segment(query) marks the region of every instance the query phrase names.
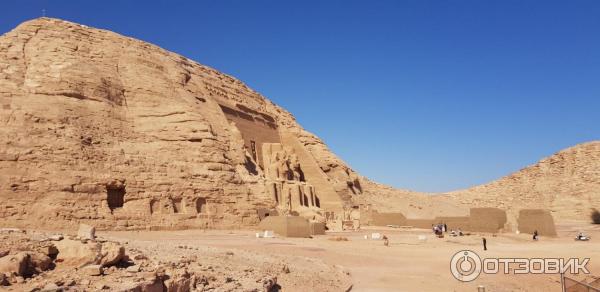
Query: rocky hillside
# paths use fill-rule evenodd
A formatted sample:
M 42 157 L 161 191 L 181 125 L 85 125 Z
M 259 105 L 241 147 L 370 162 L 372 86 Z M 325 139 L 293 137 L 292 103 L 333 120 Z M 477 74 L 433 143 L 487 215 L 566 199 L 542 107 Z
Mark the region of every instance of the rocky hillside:
M 9 226 L 74 226 L 79 222 L 90 221 L 100 228 L 133 229 L 142 228 L 229 227 L 257 224 L 257 209 L 275 207 L 275 200 L 265 189 L 265 175 L 258 166 L 262 158 L 250 152 L 243 128 L 231 121 L 235 118 L 247 125 L 256 125 L 259 138 L 281 140 L 294 146 L 303 166 L 316 178 L 320 190 L 329 191 L 320 200 L 332 208 L 351 203 L 352 192 L 347 183 L 356 175 L 316 137 L 298 125 L 292 115 L 234 78 L 153 45 L 108 31 L 51 18 L 39 18 L 24 23 L 0 37 L 0 183 L 0 223 Z M 261 146 L 257 141 L 256 149 L 260 154 Z
M 531 208 L 542 208 L 551 210 L 555 218 L 559 220 L 589 220 L 592 208 L 600 208 L 600 140 L 577 145 L 561 151 L 519 171 L 495 181 L 464 190 L 456 191 L 443 196 L 463 205 L 492 206 L 503 208 L 515 213 L 520 209 Z
M 574 146 L 561 151 L 534 164 L 493 182 L 463 190 L 456 191 L 445 194 L 428 194 L 396 189 L 372 183 L 367 183 L 373 188 L 368 188 L 363 200 L 373 205 L 377 209 L 385 211 L 397 211 L 402 212 L 411 217 L 458 216 L 467 214 L 470 207 L 497 207 L 507 210 L 510 220 L 514 220 L 520 209 L 536 208 L 549 209 L 557 221 L 567 221 L 572 220 L 589 221 L 592 208 L 600 208 L 600 141 L 594 141 Z

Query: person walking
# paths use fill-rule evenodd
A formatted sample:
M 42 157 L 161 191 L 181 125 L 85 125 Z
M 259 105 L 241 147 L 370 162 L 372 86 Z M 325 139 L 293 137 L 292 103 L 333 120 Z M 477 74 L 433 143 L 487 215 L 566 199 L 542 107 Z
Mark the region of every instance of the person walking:
M 487 241 L 485 237 L 483 237 L 482 240 L 484 251 L 487 250 Z

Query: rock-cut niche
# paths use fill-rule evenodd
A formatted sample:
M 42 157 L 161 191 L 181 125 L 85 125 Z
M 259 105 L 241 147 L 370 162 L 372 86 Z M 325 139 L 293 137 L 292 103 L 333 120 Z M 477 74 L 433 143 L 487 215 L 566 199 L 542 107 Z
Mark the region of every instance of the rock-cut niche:
M 174 198 L 172 199 L 171 199 L 173 211 L 175 213 L 182 213 L 184 212 L 183 207 L 183 203 L 181 198 Z
M 197 198 L 196 201 L 196 210 L 198 214 L 205 214 L 206 212 L 206 199 L 204 198 Z
M 121 186 L 108 186 L 106 187 L 107 197 L 108 207 L 109 207 L 111 211 L 118 208 L 122 208 L 124 204 L 124 197 L 126 193 L 126 190 L 124 185 L 119 185 Z

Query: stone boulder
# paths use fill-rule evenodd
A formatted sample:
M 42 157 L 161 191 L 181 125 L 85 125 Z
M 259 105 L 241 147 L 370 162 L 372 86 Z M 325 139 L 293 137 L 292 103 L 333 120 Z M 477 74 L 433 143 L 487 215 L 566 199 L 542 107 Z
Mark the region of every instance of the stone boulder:
M 56 259 L 62 261 L 62 265 L 65 266 L 81 267 L 90 264 L 95 264 L 98 258 L 98 250 L 97 243 L 83 243 L 80 241 L 66 239 L 55 243 L 56 246 L 59 252 Z
M 106 242 L 101 245 L 100 256 L 99 264 L 103 266 L 103 267 L 115 265 L 124 259 L 125 255 L 125 248 L 118 243 L 110 242 Z
M 86 265 L 88 266 L 84 266 L 81 270 L 84 275 L 91 276 L 99 276 L 103 274 L 103 269 L 101 265 Z
M 262 280 L 263 287 L 263 291 L 266 292 L 270 292 L 276 287 L 277 283 L 277 277 L 273 276 L 271 277 L 266 277 L 266 278 Z
M 37 274 L 50 269 L 54 266 L 53 260 L 48 256 L 44 254 L 36 252 L 32 253 L 30 253 L 30 261 L 28 265 L 28 269 L 27 273 L 30 274 Z
M 0 274 L 3 274 L 7 276 L 12 276 L 29 277 L 31 276 L 53 268 L 53 260 L 48 256 L 38 252 L 21 252 L 16 254 L 7 256 L 0 258 Z
M 191 276 L 185 269 L 182 273 L 175 270 L 172 274 L 170 278 L 164 282 L 164 284 L 169 292 L 189 292 L 192 287 L 192 281 Z
M 8 277 L 3 273 L 0 273 L 0 286 L 5 286 L 9 285 Z
M 63 289 L 59 287 L 59 286 L 54 283 L 48 283 L 43 287 L 41 291 L 44 292 L 54 292 L 63 291 Z
M 78 267 L 82 267 L 86 265 L 95 264 L 105 267 L 116 265 L 125 258 L 125 251 L 124 247 L 117 243 L 111 242 L 98 243 L 94 242 L 83 243 L 80 241 L 66 239 L 55 243 L 59 253 L 56 258 L 63 262 L 63 265 Z
M 161 292 L 168 291 L 163 281 L 159 279 L 156 279 L 152 280 L 148 280 L 139 285 L 141 292 Z
M 30 264 L 31 259 L 29 253 L 21 252 L 16 254 L 7 256 L 0 258 L 0 273 L 4 274 L 8 276 L 25 276 L 28 272 Z
M 80 224 L 77 236 L 81 239 L 94 240 L 95 238 L 95 227 L 88 225 L 84 224 Z

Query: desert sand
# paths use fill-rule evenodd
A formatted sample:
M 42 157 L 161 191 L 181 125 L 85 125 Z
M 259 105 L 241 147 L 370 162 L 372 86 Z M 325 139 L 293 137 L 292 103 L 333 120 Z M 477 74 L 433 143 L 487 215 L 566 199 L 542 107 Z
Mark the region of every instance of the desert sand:
M 515 235 L 511 234 L 473 234 L 469 236 L 436 238 L 428 230 L 418 229 L 401 230 L 389 228 L 371 228 L 358 232 L 346 232 L 334 233 L 309 239 L 288 238 L 256 239 L 253 232 L 226 232 L 174 231 L 163 233 L 149 232 L 133 233 L 112 232 L 108 235 L 128 240 L 136 246 L 156 246 L 156 241 L 177 243 L 182 242 L 190 246 L 208 246 L 284 256 L 294 255 L 322 261 L 327 264 L 338 266 L 349 272 L 353 285 L 352 291 L 477 291 L 478 285 L 483 285 L 489 291 L 560 291 L 560 275 L 482 275 L 473 282 L 463 283 L 453 278 L 449 270 L 450 260 L 453 254 L 462 249 L 468 249 L 476 252 L 482 257 L 517 258 L 526 257 L 590 258 L 589 270 L 593 274 L 600 272 L 600 251 L 594 242 L 575 242 L 573 239 L 579 230 L 584 230 L 593 237 L 600 236 L 600 227 L 596 226 L 565 225 L 559 227 L 559 238 L 542 238 L 535 243 L 528 234 Z M 381 232 L 390 238 L 390 244 L 387 248 L 380 240 L 365 240 L 363 235 L 369 235 L 374 232 Z M 488 239 L 488 251 L 484 252 L 481 245 L 481 235 Z M 335 241 L 330 239 L 341 236 L 346 237 L 349 241 Z M 418 240 L 418 235 L 427 235 L 427 241 L 423 243 Z M 589 275 L 576 275 L 576 279 L 589 279 Z M 287 287 L 282 279 L 282 287 Z
M 68 288 L 75 292 L 84 289 L 98 290 L 103 287 L 115 291 L 137 291 L 125 289 L 139 285 L 140 280 L 135 280 L 146 271 L 161 270 L 152 265 L 187 270 L 199 279 L 206 279 L 206 286 L 198 284 L 198 291 L 256 291 L 262 291 L 262 280 L 275 277 L 281 291 L 393 291 L 477 291 L 478 286 L 484 286 L 487 291 L 561 291 L 560 276 L 555 274 L 497 275 L 481 274 L 475 281 L 464 283 L 457 280 L 450 273 L 450 259 L 457 251 L 465 249 L 474 251 L 482 257 L 517 258 L 548 257 L 571 258 L 591 258 L 588 267 L 591 275 L 568 275 L 575 279 L 592 283 L 600 270 L 600 251 L 594 242 L 576 242 L 572 239 L 580 230 L 597 239 L 600 235 L 600 227 L 592 225 L 570 224 L 558 226 L 559 233 L 557 237 L 543 237 L 534 242 L 529 234 L 472 234 L 460 237 L 436 238 L 429 230 L 409 228 L 377 228 L 371 227 L 358 231 L 333 232 L 311 238 L 257 238 L 253 230 L 191 230 L 169 231 L 119 231 L 99 232 L 98 236 L 104 240 L 121 244 L 136 263 L 149 261 L 153 264 L 142 265 L 142 271 L 132 273 L 118 272 L 126 268 L 108 269 L 105 276 L 87 276 L 72 272 L 72 267 L 64 268 L 60 262 L 56 268 L 21 284 L 4 288 L 10 291 L 45 287 L 49 283 L 72 283 Z M 389 246 L 384 246 L 383 241 L 363 238 L 375 232 L 385 234 L 390 240 Z M 482 235 L 488 239 L 488 251 L 482 251 L 481 240 Z M 419 240 L 418 235 L 427 236 L 425 241 Z M 133 255 L 144 260 L 134 260 Z

